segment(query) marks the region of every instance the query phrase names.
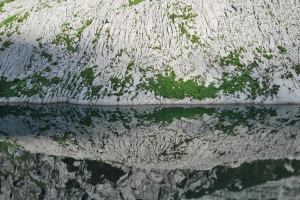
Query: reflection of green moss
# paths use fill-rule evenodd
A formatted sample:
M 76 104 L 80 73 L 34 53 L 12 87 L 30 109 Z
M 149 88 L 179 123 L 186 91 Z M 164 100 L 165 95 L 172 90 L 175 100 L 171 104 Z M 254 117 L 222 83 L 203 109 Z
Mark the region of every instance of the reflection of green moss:
M 207 177 L 214 177 L 209 180 L 209 187 L 203 187 L 203 183 L 191 185 L 187 191 L 183 194 L 186 199 L 198 199 L 204 196 L 209 195 L 217 191 L 229 191 L 236 192 L 245 190 L 245 188 L 250 188 L 254 186 L 261 185 L 265 183 L 280 180 L 285 180 L 286 178 L 298 176 L 300 175 L 300 162 L 297 160 L 282 159 L 278 160 L 259 160 L 251 162 L 246 162 L 242 164 L 238 167 L 234 168 L 223 166 L 218 166 L 208 171 L 195 171 L 190 173 L 189 177 L 192 177 L 196 180 L 190 180 L 190 182 L 197 181 L 199 180 L 196 178 L 203 176 L 203 173 L 207 175 Z M 285 166 L 289 166 L 295 170 L 290 170 Z
M 217 112 L 217 109 L 213 108 L 197 107 L 193 108 L 177 107 L 170 107 L 168 108 L 163 108 L 157 109 L 153 112 L 152 113 L 139 116 L 139 117 L 142 121 L 150 121 L 156 123 L 171 123 L 176 119 L 181 120 L 179 119 L 185 118 L 190 119 L 194 118 L 201 117 L 205 114 L 210 115 L 212 115 Z
M 7 140 L 4 140 L 0 139 L 0 153 L 4 153 L 9 159 L 19 161 L 28 161 L 30 158 L 30 153 L 21 149 L 22 148 L 11 141 Z M 15 153 L 18 152 L 17 154 Z
M 212 131 L 217 130 L 225 134 L 239 134 L 238 128 L 248 128 L 249 132 L 256 129 L 255 125 L 260 124 L 261 127 L 266 127 L 268 131 L 274 127 L 274 131 L 279 130 L 276 124 L 287 126 L 295 126 L 299 121 L 299 116 L 291 120 L 290 116 L 296 115 L 284 115 L 283 117 L 276 112 L 276 107 L 250 106 L 225 106 L 181 107 L 145 107 L 142 111 L 140 107 L 131 107 L 113 108 L 101 107 L 97 108 L 93 107 L 76 107 L 63 105 L 62 107 L 58 106 L 43 107 L 15 106 L 0 106 L 0 118 L 4 118 L 8 116 L 14 116 L 18 119 L 26 117 L 29 123 L 34 123 L 38 120 L 52 127 L 45 126 L 41 127 L 38 132 L 46 133 L 50 130 L 59 132 L 65 129 L 61 125 L 66 122 L 73 124 L 74 127 L 79 127 L 78 132 L 86 134 L 93 132 L 90 128 L 95 125 L 98 126 L 99 120 L 113 124 L 117 123 L 128 129 L 133 129 L 139 126 L 149 127 L 152 124 L 157 124 L 162 126 L 166 126 L 178 120 L 183 121 L 187 119 L 193 119 L 194 122 L 204 123 L 204 127 Z M 73 136 L 75 133 L 66 132 L 69 134 L 59 134 L 53 137 L 59 140 L 73 141 Z M 62 124 L 56 124 L 58 116 L 62 120 Z M 205 124 L 205 122 L 210 122 L 210 124 Z M 269 123 L 272 118 L 272 124 Z
M 69 131 L 64 132 L 63 134 L 59 134 L 51 136 L 52 139 L 61 145 L 65 146 L 66 145 L 71 144 L 78 145 L 78 141 L 74 137 L 74 133 Z
M 13 149 L 14 147 L 14 145 L 12 143 L 5 140 L 0 140 L 0 152 L 2 152 L 9 153 L 10 149 Z
M 258 107 L 248 106 L 250 107 L 244 107 L 241 109 L 238 107 L 224 107 L 223 109 L 210 107 L 193 107 L 189 108 L 181 107 L 175 107 L 163 108 L 155 109 L 152 113 L 139 115 L 137 116 L 142 124 L 148 122 L 168 124 L 172 123 L 175 119 L 180 121 L 182 118 L 191 119 L 197 119 L 201 118 L 205 115 L 210 116 L 215 119 L 217 123 L 214 126 L 216 129 L 221 131 L 226 134 L 235 134 L 234 128 L 241 126 L 251 129 L 253 125 L 252 121 L 266 122 L 268 118 L 272 117 L 277 115 L 274 109 L 270 108 Z
M 254 124 L 250 122 L 253 121 L 265 121 L 272 116 L 276 116 L 276 112 L 272 109 L 271 108 L 257 107 L 250 106 L 249 107 L 245 107 L 245 109 L 241 111 L 237 108 L 239 107 L 233 107 L 219 111 L 213 115 L 218 119 L 218 123 L 216 125 L 216 129 L 220 130 L 224 133 L 228 134 L 232 134 L 237 133 L 233 130 L 237 127 L 242 126 L 251 129 L 253 125 Z
M 90 116 L 86 116 L 84 117 L 80 120 L 80 124 L 86 126 L 86 127 L 90 127 L 92 124 L 92 120 Z

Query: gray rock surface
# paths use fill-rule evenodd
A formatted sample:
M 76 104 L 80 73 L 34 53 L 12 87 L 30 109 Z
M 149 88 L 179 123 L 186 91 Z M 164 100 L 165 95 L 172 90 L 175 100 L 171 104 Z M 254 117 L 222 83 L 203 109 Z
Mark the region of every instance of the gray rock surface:
M 117 0 L 113 1 L 105 0 L 33 0 L 27 1 L 17 0 L 9 1 L 5 0 L 0 12 L 0 74 L 1 78 L 0 95 L 0 102 L 29 102 L 34 103 L 67 102 L 85 104 L 118 104 L 231 103 L 300 103 L 299 83 L 300 65 L 299 43 L 300 9 L 299 1 L 287 0 L 274 1 L 248 0 L 169 0 L 165 1 L 153 0 Z

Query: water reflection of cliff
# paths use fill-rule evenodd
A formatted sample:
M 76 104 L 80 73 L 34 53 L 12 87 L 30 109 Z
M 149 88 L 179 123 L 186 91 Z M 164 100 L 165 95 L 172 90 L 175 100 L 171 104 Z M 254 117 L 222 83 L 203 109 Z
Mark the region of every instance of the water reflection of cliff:
M 283 159 L 273 160 L 260 160 L 243 164 L 238 167 L 233 168 L 224 166 L 217 166 L 209 170 L 176 169 L 178 170 L 158 169 L 145 170 L 140 168 L 119 166 L 117 165 L 113 166 L 100 161 L 82 160 L 77 160 L 72 158 L 52 156 L 41 154 L 33 154 L 23 150 L 10 141 L 2 140 L 0 144 L 0 199 L 118 199 L 189 199 L 195 198 L 210 199 L 260 199 L 264 198 L 269 199 L 295 199 L 299 197 L 300 181 L 300 161 L 296 160 Z
M 239 134 L 237 128 L 241 127 L 251 129 L 255 128 L 257 124 L 261 125 L 270 131 L 275 131 L 286 126 L 292 126 L 296 125 L 300 117 L 300 109 L 296 106 L 270 106 L 266 107 L 252 106 L 217 106 L 211 107 L 207 106 L 199 107 L 157 107 L 153 106 L 141 107 L 92 107 L 60 105 L 54 105 L 50 106 L 1 106 L 0 120 L 1 130 L 5 133 L 14 135 L 39 134 L 50 134 L 57 131 L 61 132 L 65 131 L 74 132 L 74 134 L 95 133 L 92 129 L 101 126 L 111 131 L 117 128 L 128 130 L 139 127 L 146 127 L 157 124 L 163 126 L 167 126 L 176 121 L 181 121 L 194 120 L 203 126 L 205 121 L 213 122 L 209 128 L 228 134 Z M 13 122 L 16 126 L 12 125 Z
M 237 166 L 246 161 L 286 158 L 298 158 L 300 154 L 299 139 L 300 119 L 300 111 L 298 107 L 294 106 L 255 107 L 251 106 L 246 107 L 230 106 L 206 107 L 84 107 L 60 105 L 52 106 L 29 106 L 1 107 L 0 122 L 0 132 L 7 137 L 14 140 L 28 151 L 39 153 L 46 153 L 61 156 L 71 156 L 78 159 L 104 160 L 113 163 L 120 163 L 130 166 L 134 165 L 145 168 L 178 168 L 209 169 L 217 165 L 227 164 L 233 166 Z
M 300 189 L 300 136 L 300 111 L 298 106 L 275 106 L 261 107 L 257 106 L 175 107 L 84 107 L 60 105 L 50 106 L 0 106 L 0 147 L 1 152 L 0 173 L 1 181 L 0 199 L 23 199 L 24 195 L 30 199 L 97 199 L 169 199 L 195 198 L 212 199 L 260 199 L 264 198 L 293 199 Z

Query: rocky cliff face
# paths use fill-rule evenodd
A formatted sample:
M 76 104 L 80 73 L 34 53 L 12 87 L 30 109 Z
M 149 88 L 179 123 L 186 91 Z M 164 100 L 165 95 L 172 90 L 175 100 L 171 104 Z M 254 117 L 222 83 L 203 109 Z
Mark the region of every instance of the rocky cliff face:
M 299 1 L 287 0 L 276 1 L 268 0 L 264 1 L 216 0 L 205 1 L 201 0 L 170 0 L 166 1 L 150 0 L 117 0 L 113 1 L 103 0 L 31 0 L 25 2 L 21 0 L 5 0 L 0 3 L 0 76 L 0 102 L 66 102 L 96 104 L 131 104 L 166 103 L 300 103 L 299 83 L 300 75 L 299 31 L 300 27 Z

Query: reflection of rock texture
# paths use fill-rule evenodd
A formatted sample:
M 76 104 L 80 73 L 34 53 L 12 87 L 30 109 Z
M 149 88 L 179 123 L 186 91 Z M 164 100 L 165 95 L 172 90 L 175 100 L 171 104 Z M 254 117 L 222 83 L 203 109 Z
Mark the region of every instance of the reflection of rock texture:
M 88 199 L 92 198 L 101 199 L 118 199 L 119 195 L 117 189 L 117 180 L 126 173 L 122 170 L 103 163 L 92 161 L 79 161 L 69 158 L 62 158 L 37 154 L 31 154 L 25 151 L 21 151 L 8 143 L 1 142 L 0 162 L 0 199 L 51 199 Z
M 76 160 L 71 158 L 51 156 L 43 154 L 31 154 L 21 149 L 14 144 L 1 139 L 0 144 L 0 199 L 23 199 L 102 199 L 142 199 L 146 200 L 167 199 L 189 199 L 193 198 L 210 199 L 247 199 L 251 198 L 260 199 L 264 198 L 269 199 L 296 199 L 300 196 L 299 192 L 300 184 L 300 161 L 287 159 L 256 161 L 242 164 L 241 166 L 234 168 L 219 166 L 215 167 L 210 170 L 190 170 L 177 169 L 179 170 L 166 169 L 162 170 L 154 169 L 147 170 L 133 167 L 128 168 L 117 166 L 112 166 L 98 161 L 82 160 Z
M 70 106 L 54 107 L 25 107 L 11 108 L 1 114 L 0 123 L 0 131 L 31 152 L 57 155 L 70 156 L 79 159 L 87 158 L 95 160 L 102 160 L 113 163 L 117 163 L 144 168 L 168 169 L 172 168 L 191 169 L 210 169 L 218 165 L 238 166 L 246 161 L 251 161 L 264 159 L 299 158 L 300 154 L 299 117 L 299 108 L 294 106 L 290 107 L 193 107 L 162 108 L 150 107 L 126 108 L 78 108 Z
M 32 0 L 26 3 L 22 0 L 6 0 L 0 6 L 0 75 L 6 78 L 0 78 L 0 102 L 68 102 L 94 104 L 130 104 L 153 103 L 243 103 L 300 102 L 299 85 L 300 70 L 299 45 L 300 10 L 299 1 L 274 0 L 226 0 L 116 0 L 112 1 L 106 0 Z
M 241 200 L 256 199 L 273 199 L 292 200 L 299 199 L 300 197 L 300 176 L 296 176 L 296 177 L 289 178 L 278 181 L 270 182 L 257 186 L 256 186 L 239 191 L 222 191 L 214 192 L 213 194 L 202 197 L 201 199 L 206 200 L 214 200 L 237 199 Z

